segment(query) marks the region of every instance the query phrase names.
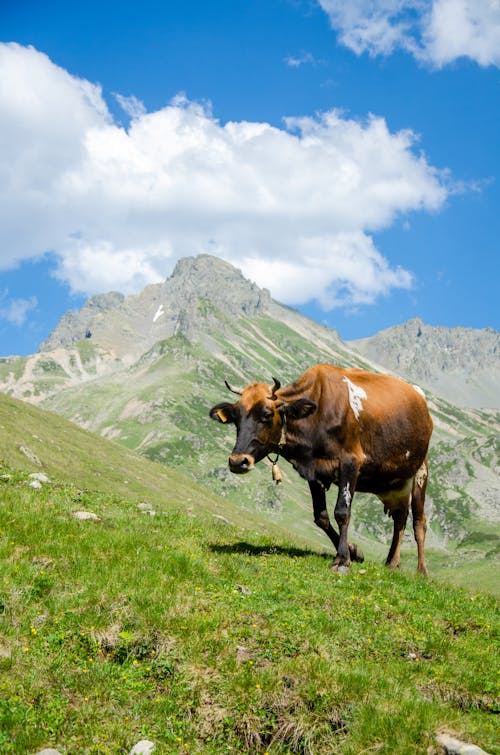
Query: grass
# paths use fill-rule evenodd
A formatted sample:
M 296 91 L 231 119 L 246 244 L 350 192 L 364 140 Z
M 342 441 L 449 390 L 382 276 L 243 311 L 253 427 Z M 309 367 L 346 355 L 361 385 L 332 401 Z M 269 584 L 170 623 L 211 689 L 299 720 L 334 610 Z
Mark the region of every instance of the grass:
M 202 508 L 189 511 L 171 498 L 145 500 L 156 512 L 152 517 L 131 493 L 115 494 L 56 481 L 33 490 L 26 473 L 7 468 L 0 480 L 0 752 L 24 753 L 51 746 L 65 753 L 127 753 L 140 738 L 152 739 L 161 753 L 337 753 L 344 754 L 437 752 L 435 734 L 444 728 L 492 753 L 498 753 L 494 714 L 498 691 L 493 660 L 498 623 L 495 599 L 403 573 L 392 573 L 373 563 L 355 566 L 348 578 L 329 574 L 330 558 L 277 535 L 258 535 L 252 527 L 232 526 Z M 84 509 L 98 514 L 100 521 L 77 521 L 71 513 Z

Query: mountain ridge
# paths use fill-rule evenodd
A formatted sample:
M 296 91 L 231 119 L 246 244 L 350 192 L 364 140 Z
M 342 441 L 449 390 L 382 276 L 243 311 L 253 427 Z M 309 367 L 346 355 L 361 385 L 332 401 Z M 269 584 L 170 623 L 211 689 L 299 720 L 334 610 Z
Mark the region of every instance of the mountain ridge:
M 418 318 L 387 328 L 367 338 L 343 341 L 336 330 L 326 328 L 272 299 L 268 291 L 247 280 L 239 270 L 228 263 L 210 255 L 203 254 L 178 261 L 171 276 L 161 283 L 149 285 L 140 293 L 126 297 L 118 291 L 92 296 L 79 311 L 66 313 L 49 336 L 41 343 L 37 354 L 25 358 L 25 375 L 0 384 L 0 389 L 22 398 L 40 401 L 50 392 L 50 382 L 35 395 L 30 388 L 32 374 L 43 369 L 44 359 L 55 351 L 55 360 L 69 376 L 68 385 L 112 373 L 135 362 L 158 342 L 179 335 L 193 341 L 201 338 L 210 352 L 217 353 L 217 347 L 210 335 L 211 330 L 230 332 L 232 320 L 244 316 L 252 318 L 265 314 L 288 325 L 322 349 L 334 345 L 333 358 L 339 351 L 346 364 L 358 363 L 361 356 L 368 368 L 392 372 L 462 407 L 477 409 L 500 409 L 500 333 L 494 329 L 450 328 L 428 325 Z M 4 357 L 2 361 L 16 366 L 19 373 L 22 357 Z M 65 359 L 61 350 L 73 349 L 71 359 Z M 77 347 L 78 343 L 86 341 L 88 345 Z M 93 367 L 88 375 L 87 366 Z
M 370 337 L 349 341 L 348 345 L 367 358 L 409 380 L 417 382 L 434 393 L 443 396 L 457 405 L 480 409 L 500 409 L 500 333 L 492 328 L 477 329 L 460 327 L 453 328 L 427 325 L 418 317 L 383 330 Z

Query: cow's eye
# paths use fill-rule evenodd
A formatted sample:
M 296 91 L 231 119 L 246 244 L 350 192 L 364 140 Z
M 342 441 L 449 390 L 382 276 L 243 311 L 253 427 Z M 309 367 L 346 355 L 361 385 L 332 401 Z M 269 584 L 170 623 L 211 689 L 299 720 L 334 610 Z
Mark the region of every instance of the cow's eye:
M 261 414 L 261 420 L 264 422 L 268 423 L 272 421 L 274 414 L 273 410 L 268 408 L 264 408 Z

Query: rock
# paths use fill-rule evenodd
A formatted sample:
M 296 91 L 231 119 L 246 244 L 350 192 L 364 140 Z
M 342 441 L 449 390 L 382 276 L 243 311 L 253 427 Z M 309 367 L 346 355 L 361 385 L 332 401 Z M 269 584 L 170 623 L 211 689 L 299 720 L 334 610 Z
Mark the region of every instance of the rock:
M 42 462 L 40 460 L 30 449 L 23 445 L 19 445 L 18 447 L 19 451 L 25 455 L 31 462 L 39 466 L 42 466 Z
M 446 755 L 488 755 L 488 753 L 476 745 L 463 742 L 447 734 L 443 733 L 437 735 L 437 741 L 443 748 Z
M 75 511 L 77 512 L 72 512 L 72 516 L 77 519 L 83 521 L 88 520 L 97 521 L 101 521 L 100 517 L 95 514 L 96 513 L 85 511 Z
M 61 755 L 61 754 L 58 750 L 51 748 L 45 748 L 34 754 L 37 755 Z
M 32 473 L 28 476 L 31 480 L 29 486 L 35 489 L 39 489 L 42 487 L 42 483 L 46 483 L 50 482 L 50 481 L 47 475 L 43 473 Z
M 46 474 L 42 473 L 31 473 L 30 475 L 29 473 L 29 478 L 35 481 L 37 481 L 41 483 L 49 483 L 50 481 L 49 477 Z
M 225 517 L 222 515 L 216 514 L 212 514 L 213 517 L 225 523 L 226 524 L 230 524 L 229 520 Z
M 141 740 L 134 746 L 130 752 L 130 755 L 150 755 L 156 749 L 156 745 L 152 742 L 148 740 Z
M 156 514 L 150 503 L 141 503 L 136 506 L 143 514 L 151 516 L 155 516 Z

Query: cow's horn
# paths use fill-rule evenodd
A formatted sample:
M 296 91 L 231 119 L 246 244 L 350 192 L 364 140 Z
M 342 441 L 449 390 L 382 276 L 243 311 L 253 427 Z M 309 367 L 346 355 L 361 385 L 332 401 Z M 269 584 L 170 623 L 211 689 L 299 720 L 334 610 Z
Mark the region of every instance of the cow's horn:
M 233 388 L 228 382 L 229 381 L 225 380 L 225 384 L 229 391 L 230 391 L 238 395 L 242 395 L 243 391 L 242 390 Z
M 273 377 L 274 384 L 272 388 L 272 393 L 271 397 L 274 401 L 276 392 L 281 386 L 281 385 L 280 381 Z

